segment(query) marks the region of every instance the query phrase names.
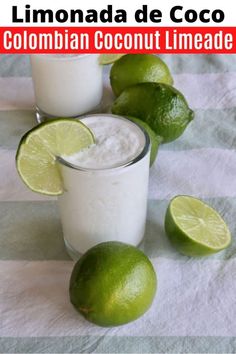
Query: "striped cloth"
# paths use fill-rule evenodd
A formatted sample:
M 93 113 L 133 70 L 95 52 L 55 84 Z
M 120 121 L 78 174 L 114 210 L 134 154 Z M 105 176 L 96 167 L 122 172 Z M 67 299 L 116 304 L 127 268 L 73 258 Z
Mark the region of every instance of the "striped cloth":
M 182 137 L 175 142 L 161 146 L 156 164 L 151 169 L 147 223 L 147 229 L 142 248 L 151 259 L 158 274 L 159 289 L 152 307 L 141 319 L 127 325 L 115 328 L 102 328 L 92 325 L 79 316 L 70 304 L 68 296 L 68 283 L 73 264 L 65 252 L 56 201 L 30 192 L 22 183 L 16 173 L 14 161 L 15 151 L 22 134 L 35 125 L 33 106 L 34 102 L 28 56 L 2 55 L 0 59 L 0 238 L 0 353 L 232 353 L 236 352 L 236 171 L 236 55 L 169 55 L 163 56 L 174 75 L 175 86 L 183 92 L 197 115 Z M 188 194 L 200 197 L 218 210 L 229 225 L 233 238 L 231 247 L 216 255 L 201 259 L 194 259 L 180 255 L 170 246 L 163 229 L 163 222 L 168 200 L 178 194 Z M 105 88 L 103 110 L 108 110 L 112 99 L 107 71 L 104 76 Z

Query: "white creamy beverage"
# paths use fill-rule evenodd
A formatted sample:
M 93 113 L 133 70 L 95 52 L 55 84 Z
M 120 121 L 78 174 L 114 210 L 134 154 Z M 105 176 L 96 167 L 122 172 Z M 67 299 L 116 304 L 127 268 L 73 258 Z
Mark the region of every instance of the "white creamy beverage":
M 80 115 L 90 111 L 96 107 L 100 103 L 102 96 L 102 66 L 98 62 L 99 55 L 94 54 L 76 55 L 43 55 L 33 54 L 31 57 L 32 76 L 33 80 L 37 108 L 44 113 L 51 116 L 64 117 L 71 117 Z
M 150 154 L 149 147 L 150 143 L 147 135 L 134 123 L 124 118 L 111 115 L 92 115 L 83 118 L 82 122 L 92 130 L 96 139 L 96 143 L 72 156 L 66 157 L 60 161 L 60 165 L 65 191 L 59 198 L 59 204 L 65 242 L 70 254 L 76 258 L 78 254 L 83 253 L 92 246 L 101 242 L 114 240 L 136 245 L 140 243 L 143 237 L 145 229 Z

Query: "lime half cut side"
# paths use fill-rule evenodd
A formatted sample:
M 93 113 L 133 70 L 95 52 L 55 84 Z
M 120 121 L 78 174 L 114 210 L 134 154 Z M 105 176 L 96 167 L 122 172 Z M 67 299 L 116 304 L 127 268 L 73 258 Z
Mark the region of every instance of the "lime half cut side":
M 39 125 L 26 133 L 20 141 L 16 155 L 16 166 L 19 174 L 25 184 L 32 190 L 39 193 L 50 195 L 60 195 L 63 191 L 63 184 L 60 175 L 57 161 L 57 157 L 62 156 L 67 156 L 75 153 L 87 147 L 95 142 L 92 132 L 83 123 L 78 120 L 72 119 L 56 119 Z
M 171 200 L 166 213 L 165 222 L 165 230 L 172 244 L 182 253 L 189 256 L 203 256 L 218 252 L 226 248 L 231 243 L 231 234 L 226 224 L 218 212 L 199 199 L 188 196 L 178 196 Z
M 126 54 L 101 54 L 99 57 L 99 64 L 104 65 L 112 64 L 113 63 L 120 59 L 121 57 L 125 55 Z

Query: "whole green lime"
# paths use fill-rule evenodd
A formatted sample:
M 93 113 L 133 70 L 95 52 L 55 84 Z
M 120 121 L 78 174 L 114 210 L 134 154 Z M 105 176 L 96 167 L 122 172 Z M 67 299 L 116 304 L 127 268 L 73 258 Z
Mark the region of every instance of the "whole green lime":
M 100 326 L 115 326 L 127 323 L 136 319 L 145 313 L 151 305 L 156 291 L 157 283 L 156 275 L 153 267 L 150 261 L 144 253 L 135 247 L 130 245 L 114 241 L 101 243 L 87 251 L 74 266 L 70 281 L 70 299 L 75 308 L 88 320 Z
M 159 136 L 152 130 L 148 124 L 141 120 L 137 118 L 128 116 L 127 118 L 131 120 L 140 126 L 146 131 L 149 136 L 151 144 L 150 161 L 150 165 L 151 167 L 156 158 L 159 146 L 161 143 L 163 139 L 163 138 Z
M 112 105 L 112 113 L 119 115 L 136 117 L 147 123 L 157 135 L 162 137 L 164 143 L 173 141 L 181 135 L 194 116 L 194 112 L 190 109 L 184 96 L 178 90 L 167 84 L 153 83 L 142 83 L 126 88 Z
M 158 57 L 156 55 L 146 54 L 129 54 L 124 56 L 123 56 L 113 64 L 110 73 L 110 80 L 113 91 L 116 96 L 119 96 L 124 89 L 135 84 L 145 82 L 158 82 L 173 85 L 173 80 L 167 65 Z

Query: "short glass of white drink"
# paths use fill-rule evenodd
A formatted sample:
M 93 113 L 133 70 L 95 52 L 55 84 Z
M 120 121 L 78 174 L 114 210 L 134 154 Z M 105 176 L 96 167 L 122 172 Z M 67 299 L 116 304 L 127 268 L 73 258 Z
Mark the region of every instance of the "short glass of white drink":
M 73 155 L 64 157 L 58 159 L 64 186 L 64 193 L 58 197 L 60 213 L 65 243 L 68 251 L 73 259 L 77 259 L 91 247 L 101 242 L 114 240 L 128 243 L 134 245 L 138 245 L 144 236 L 146 219 L 150 153 L 150 143 L 149 136 L 138 125 L 123 117 L 103 114 L 98 114 L 81 117 L 81 121 L 92 130 L 95 137 L 95 144 Z
M 98 106 L 102 98 L 103 89 L 102 76 L 102 65 L 98 63 L 99 55 L 95 54 L 73 55 L 67 55 L 33 54 L 31 57 L 31 65 L 36 103 L 36 116 L 39 123 L 47 117 L 75 117 L 92 111 Z

